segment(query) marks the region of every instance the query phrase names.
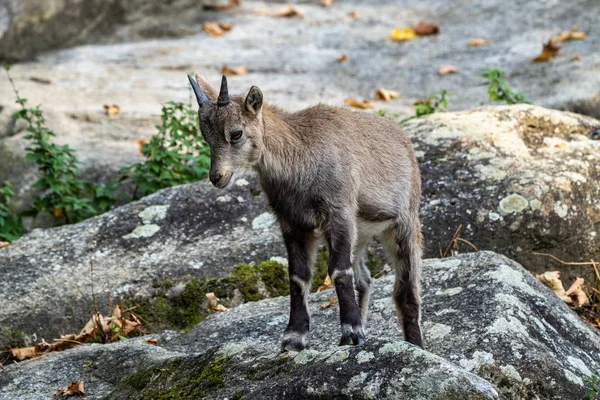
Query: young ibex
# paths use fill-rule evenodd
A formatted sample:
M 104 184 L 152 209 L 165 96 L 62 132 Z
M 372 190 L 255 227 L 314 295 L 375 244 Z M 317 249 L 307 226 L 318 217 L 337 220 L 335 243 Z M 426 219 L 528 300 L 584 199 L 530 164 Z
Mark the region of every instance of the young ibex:
M 420 308 L 421 237 L 419 217 L 420 189 L 420 173 L 410 141 L 397 124 L 386 118 L 320 104 L 298 112 L 291 113 L 263 103 L 262 91 L 253 85 L 246 96 L 228 96 L 227 77 L 223 76 L 219 94 L 202 76 L 188 76 L 198 101 L 200 129 L 211 150 L 210 180 L 218 188 L 228 187 L 236 174 L 251 168 L 257 171 L 261 185 L 278 220 L 288 253 L 289 267 L 291 312 L 282 342 L 282 351 L 305 349 L 309 325 L 307 298 L 311 285 L 312 267 L 321 238 L 325 239 L 330 253 L 328 271 L 336 290 L 339 301 L 342 337 L 339 345 L 362 344 L 365 340 L 364 326 L 366 319 L 370 293 L 371 275 L 365 264 L 365 250 L 375 235 L 380 235 L 396 275 L 393 296 L 406 341 L 422 347 Z M 358 293 L 358 305 L 355 293 L 355 286 Z

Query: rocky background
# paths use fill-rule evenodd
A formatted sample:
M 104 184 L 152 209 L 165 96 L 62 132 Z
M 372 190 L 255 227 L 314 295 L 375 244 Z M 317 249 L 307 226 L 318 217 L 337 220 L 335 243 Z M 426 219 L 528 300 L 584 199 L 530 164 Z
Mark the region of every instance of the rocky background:
M 407 121 L 403 126 L 415 145 L 423 176 L 422 218 L 426 257 L 439 258 L 461 226 L 460 236 L 485 252 L 427 262 L 424 274 L 424 322 L 427 352 L 402 343 L 389 296 L 393 277 L 387 276 L 377 244 L 370 251 L 370 266 L 378 276 L 365 348 L 337 348 L 337 307 L 320 308 L 334 295 L 330 290 L 312 295 L 310 302 L 314 318 L 310 349 L 294 355 L 277 355 L 277 344 L 289 313 L 286 297 L 243 303 L 285 294 L 285 252 L 277 227 L 253 176 L 240 178 L 229 192 L 218 191 L 205 182 L 169 188 L 81 223 L 51 228 L 49 220 L 28 221 L 28 228 L 37 228 L 0 251 L 0 350 L 29 345 L 80 330 L 90 317 L 93 301 L 103 314 L 110 312 L 106 297 L 135 308 L 151 332 L 184 328 L 192 330 L 127 340 L 108 345 L 86 345 L 0 368 L 0 399 L 46 399 L 72 381 L 80 381 L 84 366 L 87 398 L 273 398 L 474 398 L 545 399 L 588 398 L 590 375 L 600 375 L 600 335 L 529 274 L 559 269 L 568 284 L 580 275 L 592 283 L 595 275 L 591 266 L 565 266 L 537 253 L 548 253 L 567 261 L 600 260 L 600 54 L 600 29 L 596 21 L 600 6 L 595 0 L 554 3 L 484 1 L 477 5 L 439 1 L 339 1 L 326 8 L 314 1 L 295 4 L 305 17 L 281 18 L 263 14 L 283 8 L 281 3 L 247 1 L 223 11 L 213 10 L 225 3 L 118 1 L 0 1 L 0 60 L 13 63 L 11 73 L 22 96 L 42 106 L 58 142 L 75 148 L 85 177 L 101 181 L 118 176 L 118 169 L 141 159 L 137 142 L 153 135 L 163 101 L 188 101 L 190 94 L 185 74 L 195 70 L 217 84 L 223 66 L 246 68 L 246 75 L 229 77 L 230 90 L 236 94 L 258 84 L 268 100 L 292 109 L 322 102 L 343 106 L 344 98 L 369 99 L 378 86 L 401 92 L 391 102 L 375 102 L 376 109 L 403 118 L 414 114 L 413 103 L 442 88 L 451 92 L 449 111 Z M 0 182 L 9 179 L 17 189 L 16 204 L 25 204 L 35 194 L 36 167 L 24 161 L 26 128 L 10 118 L 17 109 L 8 79 L 0 78 Z M 482 68 L 503 69 L 512 88 L 524 93 L 533 105 L 491 106 L 479 75 Z M 550 62 L 531 63 L 545 40 L 578 24 L 588 37 L 568 42 Z M 402 43 L 386 39 L 393 28 L 415 26 L 421 19 L 436 22 L 441 33 Z M 208 317 L 204 294 L 213 291 L 234 309 Z M 212 37 L 201 30 L 207 20 L 234 24 L 224 36 Z M 240 265 L 275 259 L 251 278 Z M 456 65 L 459 73 L 440 76 L 439 65 Z M 121 113 L 107 116 L 103 104 L 119 104 Z M 473 37 L 489 40 L 487 46 L 468 46 Z M 462 241 L 457 252 L 474 250 Z M 344 53 L 348 61 L 335 62 Z M 252 279 L 259 287 L 245 286 Z

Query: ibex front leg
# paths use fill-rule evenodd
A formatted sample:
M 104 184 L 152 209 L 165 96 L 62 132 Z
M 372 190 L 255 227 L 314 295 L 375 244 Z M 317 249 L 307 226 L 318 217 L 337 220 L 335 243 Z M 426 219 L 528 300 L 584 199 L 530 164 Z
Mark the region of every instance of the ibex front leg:
M 288 326 L 284 333 L 281 347 L 282 351 L 302 351 L 306 346 L 306 341 L 309 330 L 310 320 L 307 304 L 307 297 L 310 292 L 312 272 L 312 265 L 314 261 L 316 253 L 316 239 L 312 233 L 302 233 L 296 232 L 288 233 L 284 232 L 283 235 L 288 253 L 290 286 L 290 314 Z
M 365 336 L 363 328 L 361 315 L 357 304 L 355 292 L 354 276 L 352 266 L 352 249 L 356 233 L 356 229 L 353 223 L 348 219 L 341 219 L 331 222 L 331 229 L 329 233 L 329 240 L 330 258 L 328 271 L 333 283 L 334 283 L 340 306 L 340 317 L 342 336 L 340 341 L 340 345 L 362 345 L 365 341 Z

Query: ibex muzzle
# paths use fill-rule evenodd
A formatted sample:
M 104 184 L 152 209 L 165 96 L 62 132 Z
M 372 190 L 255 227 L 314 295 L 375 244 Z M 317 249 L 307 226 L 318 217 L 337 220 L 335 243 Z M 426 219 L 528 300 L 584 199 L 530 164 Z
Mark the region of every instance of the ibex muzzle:
M 237 174 L 249 169 L 255 170 L 279 223 L 288 254 L 290 283 L 290 317 L 282 342 L 282 351 L 305 349 L 310 322 L 307 298 L 310 291 L 312 270 L 318 247 L 323 241 L 328 247 L 330 254 L 328 269 L 339 299 L 341 327 L 341 345 L 364 343 L 371 279 L 370 273 L 365 264 L 366 250 L 374 236 L 380 237 L 396 273 L 393 297 L 406 341 L 422 347 L 420 298 L 421 238 L 419 215 L 420 191 L 420 174 L 412 146 L 400 127 L 391 120 L 373 115 L 322 105 L 291 113 L 263 103 L 263 93 L 254 85 L 245 96 L 229 96 L 225 75 L 218 93 L 202 76 L 196 76 L 197 81 L 189 77 L 199 105 L 200 128 L 211 150 L 210 180 L 216 187 L 226 187 Z

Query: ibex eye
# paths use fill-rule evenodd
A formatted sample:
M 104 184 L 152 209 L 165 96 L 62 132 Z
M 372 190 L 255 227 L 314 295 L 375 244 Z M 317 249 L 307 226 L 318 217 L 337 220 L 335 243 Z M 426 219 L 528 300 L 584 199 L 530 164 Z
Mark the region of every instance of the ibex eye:
M 240 139 L 241 139 L 243 133 L 240 129 L 239 131 L 235 131 L 231 133 L 230 138 L 231 141 L 236 141 Z

